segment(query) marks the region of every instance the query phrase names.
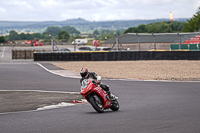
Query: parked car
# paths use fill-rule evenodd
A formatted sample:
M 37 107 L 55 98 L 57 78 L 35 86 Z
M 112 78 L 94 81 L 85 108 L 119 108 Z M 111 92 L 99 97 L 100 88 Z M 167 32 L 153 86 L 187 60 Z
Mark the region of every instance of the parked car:
M 74 51 L 74 48 L 62 48 L 61 50 L 60 48 L 58 52 L 70 52 Z M 76 51 L 79 51 L 77 48 Z
M 97 47 L 96 51 L 97 50 L 98 51 L 111 51 L 111 48 L 107 47 Z M 93 50 L 94 51 L 95 51 L 95 47 Z
M 94 46 L 84 46 L 77 48 L 81 51 L 111 51 L 111 48 L 107 47 L 97 47 L 97 48 Z
M 79 47 L 78 50 L 81 51 L 93 51 L 94 48 L 95 50 L 95 47 L 93 46 L 81 46 L 83 47 Z

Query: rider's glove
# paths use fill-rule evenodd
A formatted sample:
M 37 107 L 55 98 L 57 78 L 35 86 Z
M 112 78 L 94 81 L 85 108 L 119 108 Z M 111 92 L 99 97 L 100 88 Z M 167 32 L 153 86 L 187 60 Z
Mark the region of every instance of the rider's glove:
M 96 84 L 100 84 L 100 80 L 98 80 L 97 79 Z

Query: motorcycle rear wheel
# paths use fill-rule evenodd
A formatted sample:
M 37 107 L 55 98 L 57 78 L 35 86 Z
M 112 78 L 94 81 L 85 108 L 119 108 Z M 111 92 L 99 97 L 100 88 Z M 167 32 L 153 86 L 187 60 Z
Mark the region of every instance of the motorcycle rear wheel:
M 97 96 L 98 97 L 98 101 L 94 96 L 94 95 L 89 98 L 90 103 L 95 110 L 99 113 L 103 113 L 104 112 L 103 103 L 101 99 Z

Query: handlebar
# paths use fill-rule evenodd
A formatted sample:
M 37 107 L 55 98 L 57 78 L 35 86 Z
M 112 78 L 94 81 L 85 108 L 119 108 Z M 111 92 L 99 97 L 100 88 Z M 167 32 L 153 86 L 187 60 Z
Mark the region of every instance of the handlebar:
M 96 85 L 96 83 L 93 79 L 92 83 L 95 85 Z

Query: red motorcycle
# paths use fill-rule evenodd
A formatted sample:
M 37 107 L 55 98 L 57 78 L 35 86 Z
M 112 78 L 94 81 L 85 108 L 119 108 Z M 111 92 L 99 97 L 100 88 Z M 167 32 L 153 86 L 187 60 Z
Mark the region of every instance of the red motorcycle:
M 109 109 L 109 108 L 114 111 L 117 111 L 119 108 L 119 104 L 116 98 L 112 98 L 110 99 L 107 93 L 98 85 L 96 83 L 94 80 L 90 79 L 88 84 L 87 87 L 81 89 L 81 95 L 85 96 L 84 97 L 92 106 L 98 113 L 103 113 L 105 109 Z

